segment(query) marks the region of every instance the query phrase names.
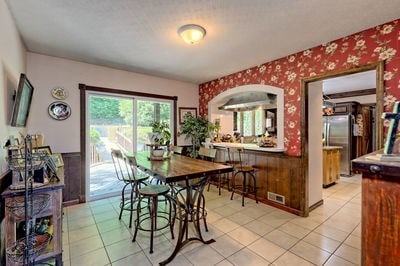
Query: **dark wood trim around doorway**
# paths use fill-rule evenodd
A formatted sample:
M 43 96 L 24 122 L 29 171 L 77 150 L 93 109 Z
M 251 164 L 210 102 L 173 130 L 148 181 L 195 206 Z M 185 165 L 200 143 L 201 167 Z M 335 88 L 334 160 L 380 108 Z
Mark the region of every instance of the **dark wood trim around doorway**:
M 301 119 L 300 123 L 301 127 L 301 131 L 300 135 L 302 136 L 301 143 L 301 153 L 303 161 L 302 163 L 304 171 L 303 175 L 305 179 L 305 187 L 304 200 L 305 206 L 304 212 L 307 217 L 310 210 L 308 204 L 309 199 L 308 180 L 309 173 L 308 164 L 309 159 L 308 146 L 308 119 L 309 111 L 308 100 L 309 96 L 308 87 L 309 83 L 326 79 L 372 70 L 376 70 L 376 115 L 375 119 L 376 125 L 376 141 L 374 149 L 377 150 L 383 147 L 383 120 L 380 118 L 383 112 L 384 94 L 384 82 L 383 78 L 384 68 L 384 62 L 382 61 L 372 63 L 355 67 L 354 68 L 335 71 L 325 73 L 311 77 L 302 79 L 301 84 L 301 89 L 300 93 L 301 97 Z
M 86 104 L 86 92 L 89 91 L 93 92 L 111 94 L 124 96 L 143 97 L 156 99 L 173 100 L 174 118 L 173 126 L 174 128 L 174 145 L 177 145 L 177 106 L 178 96 L 173 96 L 163 95 L 147 93 L 117 89 L 92 86 L 84 84 L 79 84 L 80 96 L 80 108 L 81 112 L 80 117 L 80 140 L 81 162 L 81 174 L 80 181 L 81 185 L 84 189 L 83 195 L 80 195 L 80 200 L 81 202 L 85 201 L 86 195 L 86 147 L 86 113 L 87 109 Z

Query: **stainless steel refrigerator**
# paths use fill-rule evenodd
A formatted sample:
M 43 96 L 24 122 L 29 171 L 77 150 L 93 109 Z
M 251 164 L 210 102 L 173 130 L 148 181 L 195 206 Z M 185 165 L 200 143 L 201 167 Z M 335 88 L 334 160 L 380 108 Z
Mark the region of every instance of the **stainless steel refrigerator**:
M 352 176 L 351 164 L 351 160 L 354 159 L 354 147 L 355 142 L 353 139 L 353 131 L 354 117 L 350 114 L 346 114 L 344 115 L 339 115 L 323 116 L 323 137 L 325 140 L 325 146 L 338 146 L 342 147 L 341 151 L 340 174 L 346 176 Z

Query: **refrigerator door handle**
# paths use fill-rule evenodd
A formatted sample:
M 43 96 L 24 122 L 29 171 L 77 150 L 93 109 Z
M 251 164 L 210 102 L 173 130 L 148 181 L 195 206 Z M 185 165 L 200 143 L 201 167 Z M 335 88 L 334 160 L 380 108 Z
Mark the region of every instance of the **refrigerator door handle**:
M 326 136 L 327 134 L 326 139 L 326 145 L 329 146 L 330 146 L 330 124 L 328 121 L 326 124 Z

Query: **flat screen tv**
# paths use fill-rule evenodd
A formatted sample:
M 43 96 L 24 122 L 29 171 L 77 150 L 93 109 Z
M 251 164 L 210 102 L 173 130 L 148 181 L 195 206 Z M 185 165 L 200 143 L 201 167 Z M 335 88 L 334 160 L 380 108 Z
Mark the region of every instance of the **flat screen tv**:
M 31 103 L 33 94 L 34 88 L 28 79 L 25 74 L 21 73 L 19 81 L 15 99 L 12 112 L 11 122 L 11 126 L 18 127 L 25 127 L 29 113 Z

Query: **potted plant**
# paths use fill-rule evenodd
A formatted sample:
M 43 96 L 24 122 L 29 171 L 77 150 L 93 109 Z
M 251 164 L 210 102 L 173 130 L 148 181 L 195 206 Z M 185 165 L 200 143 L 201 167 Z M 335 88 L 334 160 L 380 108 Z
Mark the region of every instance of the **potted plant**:
M 171 141 L 171 134 L 169 129 L 169 125 L 168 123 L 164 121 L 160 122 L 159 121 L 155 121 L 150 124 L 152 128 L 152 132 L 149 133 L 149 138 L 150 142 L 154 145 L 152 149 L 152 155 L 155 156 L 162 156 L 164 151 L 163 147 L 161 146 L 169 146 L 169 145 Z
M 205 118 L 200 116 L 196 117 L 188 113 L 184 117 L 184 121 L 180 129 L 179 135 L 185 135 L 185 139 L 191 140 L 192 144 L 192 149 L 189 154 L 191 157 L 196 158 L 198 155 L 198 151 L 200 147 L 202 142 L 204 142 L 206 138 L 209 138 L 214 131 L 219 127 L 211 122 L 210 122 Z

